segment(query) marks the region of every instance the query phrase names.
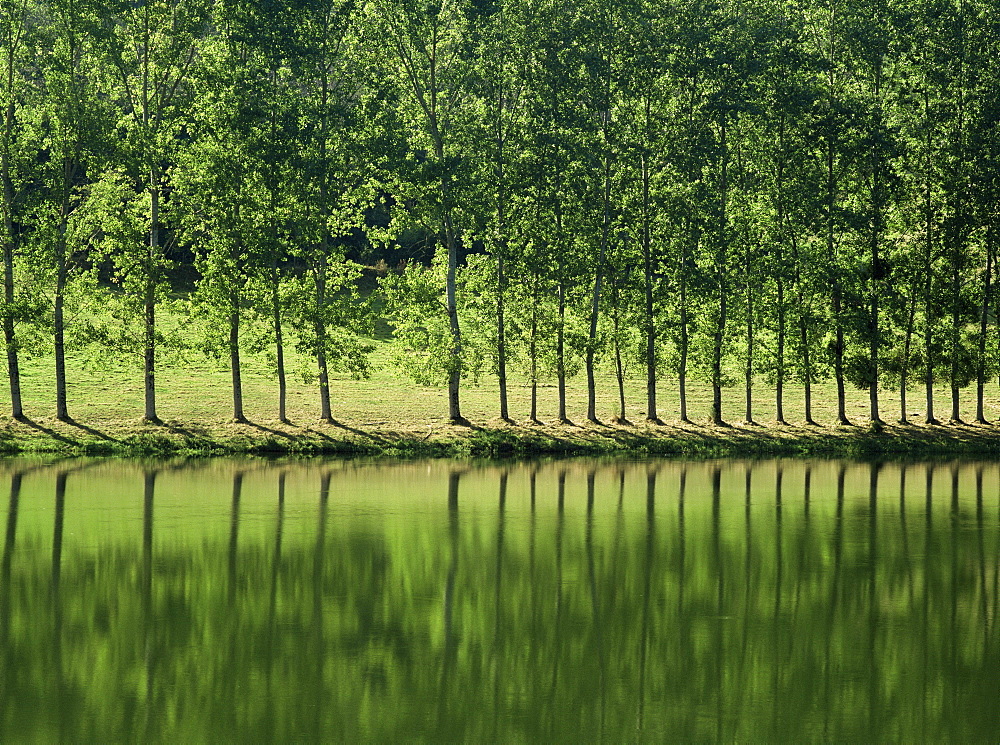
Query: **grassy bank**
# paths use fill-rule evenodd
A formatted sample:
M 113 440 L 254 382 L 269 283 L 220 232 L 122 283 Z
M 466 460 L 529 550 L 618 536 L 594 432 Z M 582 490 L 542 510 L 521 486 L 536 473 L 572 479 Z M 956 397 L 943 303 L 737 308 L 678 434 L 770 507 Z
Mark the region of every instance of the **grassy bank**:
M 958 455 L 992 456 L 1000 453 L 1000 427 L 963 425 L 921 426 L 923 410 L 911 406 L 908 426 L 888 425 L 878 433 L 867 427 L 867 392 L 852 390 L 847 413 L 858 426 L 833 427 L 835 395 L 832 384 L 816 386 L 814 414 L 821 427 L 804 426 L 801 396 L 794 388 L 785 397 L 789 426 L 773 425 L 773 390 L 761 384 L 756 393 L 755 417 L 763 426 L 743 425 L 743 389 L 725 390 L 724 411 L 733 425 L 715 428 L 708 421 L 710 390 L 696 383 L 689 388 L 689 408 L 696 423 L 683 425 L 677 419 L 675 382 L 662 381 L 660 397 L 664 427 L 644 424 L 638 405 L 646 396 L 640 380 L 630 380 L 626 399 L 634 405 L 625 412 L 636 424 L 584 425 L 585 393 L 582 380 L 575 380 L 569 391 L 569 412 L 576 425 L 553 425 L 557 391 L 552 385 L 540 389 L 539 414 L 547 425 L 508 425 L 497 420 L 497 388 L 492 380 L 469 386 L 463 391 L 463 411 L 474 426 L 457 428 L 446 423 L 445 391 L 415 385 L 397 374 L 386 357 L 369 380 L 333 379 L 331 392 L 336 425 L 318 422 L 318 396 L 314 385 L 293 379 L 289 392 L 289 425 L 276 419 L 276 386 L 262 362 L 248 364 L 244 376 L 246 412 L 253 424 L 230 423 L 229 373 L 225 368 L 207 364 L 163 365 L 158 376 L 158 398 L 163 427 L 142 423 L 141 373 L 129 366 L 95 372 L 70 363 L 69 408 L 75 424 L 55 421 L 50 359 L 40 358 L 25 363 L 24 404 L 31 423 L 8 421 L 0 426 L 0 452 L 110 455 L 235 454 L 330 454 L 409 457 L 578 455 L 751 456 L 819 455 L 856 457 Z M 607 374 L 599 383 L 598 415 L 608 423 L 616 412 L 615 381 Z M 521 419 L 528 410 L 529 388 L 517 380 L 510 389 L 511 413 Z M 891 422 L 899 418 L 897 394 L 887 390 L 883 395 L 883 417 Z M 1000 391 L 990 385 L 987 415 L 995 420 L 1000 412 Z M 937 416 L 946 416 L 948 399 L 943 388 L 936 395 Z M 971 391 L 965 393 L 965 418 L 973 419 Z M 923 392 L 912 391 L 910 401 L 922 407 Z M 6 396 L 0 393 L 0 407 L 8 408 Z

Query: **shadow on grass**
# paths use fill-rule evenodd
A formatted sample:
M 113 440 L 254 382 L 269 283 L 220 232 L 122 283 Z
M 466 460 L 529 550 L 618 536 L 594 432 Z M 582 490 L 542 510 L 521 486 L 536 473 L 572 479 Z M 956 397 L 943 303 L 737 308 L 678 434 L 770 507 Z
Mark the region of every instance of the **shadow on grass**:
M 44 433 L 53 439 L 67 444 L 76 446 L 80 444 L 78 441 L 59 433 L 54 430 L 28 418 L 25 418 L 19 421 L 36 430 Z
M 71 418 L 65 421 L 66 424 L 81 430 L 97 438 L 111 442 L 120 442 L 120 440 L 111 436 L 106 433 L 93 428 L 77 421 L 77 420 Z

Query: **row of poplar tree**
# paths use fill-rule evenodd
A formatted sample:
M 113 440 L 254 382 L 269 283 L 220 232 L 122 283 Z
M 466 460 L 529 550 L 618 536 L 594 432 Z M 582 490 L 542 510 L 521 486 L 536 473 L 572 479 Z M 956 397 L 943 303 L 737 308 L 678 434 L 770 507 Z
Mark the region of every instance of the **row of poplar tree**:
M 722 422 L 721 388 L 744 382 L 747 420 L 753 420 L 753 382 L 765 380 L 775 389 L 774 417 L 783 423 L 786 385 L 800 385 L 809 422 L 815 383 L 836 381 L 838 419 L 846 423 L 846 386 L 869 390 L 871 420 L 880 422 L 879 391 L 896 386 L 903 421 L 908 384 L 926 387 L 926 421 L 934 422 L 932 386 L 950 385 L 953 420 L 960 420 L 960 389 L 977 382 L 977 420 L 984 421 L 983 387 L 997 367 L 995 268 L 997 235 L 1000 7 L 996 0 L 327 0 L 4 0 L 0 7 L 0 93 L 4 284 L 2 318 L 14 417 L 22 417 L 19 360 L 32 333 L 54 352 L 58 418 L 66 419 L 66 351 L 96 341 L 118 354 L 133 349 L 144 360 L 145 418 L 157 421 L 155 375 L 158 351 L 169 342 L 159 313 L 186 263 L 197 281 L 190 305 L 232 366 L 234 417 L 243 419 L 240 352 L 253 340 L 274 350 L 280 418 L 285 419 L 286 343 L 315 359 L 323 419 L 331 419 L 330 369 L 366 373 L 373 319 L 380 313 L 393 326 L 398 358 L 417 381 L 449 384 L 449 418 L 461 422 L 460 383 L 488 367 L 499 379 L 499 414 L 508 420 L 508 374 L 523 376 L 532 386 L 530 418 L 536 420 L 538 381 L 558 381 L 560 421 L 566 419 L 566 379 L 582 370 L 587 375 L 588 419 L 596 420 L 597 366 L 615 370 L 624 419 L 624 380 L 631 366 L 647 379 L 646 418 L 657 421 L 657 380 L 678 377 L 682 420 L 691 375 L 712 384 L 712 420 Z M 398 245 L 421 247 L 433 259 L 391 268 L 373 294 L 359 292 L 360 265 L 347 256 L 399 256 Z

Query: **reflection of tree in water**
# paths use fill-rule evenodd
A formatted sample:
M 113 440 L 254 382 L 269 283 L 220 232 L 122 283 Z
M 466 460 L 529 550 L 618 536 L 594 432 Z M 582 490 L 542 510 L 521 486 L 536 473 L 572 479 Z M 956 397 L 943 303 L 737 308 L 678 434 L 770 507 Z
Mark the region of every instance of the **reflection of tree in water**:
M 787 461 L 746 463 L 548 464 L 452 467 L 428 474 L 428 502 L 372 513 L 358 494 L 370 466 L 260 469 L 220 470 L 220 492 L 198 505 L 208 527 L 187 541 L 174 516 L 171 469 L 146 466 L 125 480 L 134 509 L 117 542 L 82 525 L 84 474 L 42 469 L 28 476 L 11 468 L 0 576 L 0 658 L 6 674 L 0 740 L 29 731 L 68 736 L 87 720 L 96 738 L 121 739 L 131 732 L 150 738 L 383 739 L 841 739 L 907 740 L 925 733 L 965 740 L 987 739 L 998 723 L 985 685 L 998 671 L 996 632 L 1000 507 L 993 498 L 1000 471 L 994 464 L 878 465 Z

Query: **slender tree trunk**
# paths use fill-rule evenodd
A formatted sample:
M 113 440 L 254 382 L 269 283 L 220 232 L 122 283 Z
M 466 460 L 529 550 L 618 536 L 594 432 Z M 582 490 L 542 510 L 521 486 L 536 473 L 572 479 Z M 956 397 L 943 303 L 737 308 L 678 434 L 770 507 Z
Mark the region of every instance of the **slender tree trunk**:
M 596 414 L 596 395 L 595 364 L 599 308 L 604 266 L 609 238 L 610 224 L 611 175 L 611 160 L 610 145 L 606 144 L 609 149 L 605 156 L 604 171 L 603 208 L 602 228 L 592 298 L 589 326 L 587 350 L 585 358 L 588 391 L 587 420 L 593 423 L 599 423 Z M 605 132 L 608 124 L 606 120 Z
M 159 175 L 154 165 L 150 172 L 150 228 L 144 298 L 144 327 L 145 331 L 144 354 L 144 420 L 149 423 L 159 424 L 160 420 L 156 411 L 155 388 L 156 328 L 156 287 L 159 268 L 158 263 L 160 247 L 159 226 Z
M 870 421 L 875 426 L 881 426 L 883 422 L 880 416 L 878 392 L 880 379 L 879 358 L 881 330 L 879 312 L 880 277 L 881 273 L 880 246 L 884 220 L 882 172 L 883 168 L 882 155 L 879 145 L 875 143 L 871 193 L 872 203 L 870 261 L 870 295 L 869 362 L 871 370 L 871 377 L 869 391 Z M 877 126 L 882 127 L 882 61 L 881 56 L 876 62 L 874 74 L 874 97 L 877 110 Z M 876 27 L 882 27 L 881 13 L 877 13 Z
M 327 329 L 325 320 L 323 315 L 326 302 L 327 263 L 328 240 L 325 229 L 321 240 L 319 261 L 315 271 L 316 305 L 316 316 L 314 322 L 314 331 L 316 338 L 316 354 L 321 410 L 320 419 L 328 424 L 333 422 L 330 398 L 328 363 L 326 351 L 327 339 Z
M 785 119 L 783 114 L 779 122 L 779 139 L 778 143 L 780 154 L 776 168 L 777 174 L 776 182 L 779 237 L 775 246 L 775 266 L 777 330 L 776 347 L 775 392 L 775 419 L 778 424 L 786 425 L 783 406 L 783 395 L 785 375 L 786 319 L 783 249 L 788 227 L 786 223 L 784 195 L 785 137 Z
M 243 409 L 243 399 L 239 342 L 241 314 L 239 292 L 233 292 L 231 296 L 231 308 L 229 322 L 230 327 L 229 340 L 229 346 L 231 366 L 233 401 L 233 418 L 235 422 L 247 422 Z
M 557 289 L 558 311 L 557 346 L 557 375 L 558 397 L 558 422 L 565 424 L 570 423 L 566 411 L 566 384 L 565 361 L 565 291 L 564 282 L 560 280 Z
M 924 204 L 925 217 L 924 306 L 924 337 L 925 369 L 924 374 L 926 405 L 925 424 L 934 425 L 939 423 L 934 414 L 933 389 L 934 378 L 933 315 L 932 283 L 933 275 L 933 207 L 930 171 L 931 133 L 930 127 L 927 125 L 926 154 L 928 161 L 925 165 Z M 930 114 L 929 95 L 926 83 L 923 94 L 925 120 L 929 121 Z
M 531 385 L 530 398 L 530 409 L 529 422 L 533 424 L 540 424 L 537 414 L 538 368 L 537 342 L 538 338 L 538 295 L 539 277 L 537 271 L 533 273 L 531 316 L 529 335 L 529 356 Z
M 721 367 L 723 342 L 727 317 L 727 285 L 726 281 L 727 245 L 728 150 L 726 139 L 727 129 L 724 121 L 720 131 L 722 152 L 721 177 L 721 202 L 719 232 L 719 245 L 716 256 L 717 287 L 719 295 L 718 317 L 713 336 L 712 371 L 712 384 L 713 396 L 711 417 L 714 425 L 724 425 L 722 414 L 722 399 L 721 390 L 722 378 Z
M 687 234 L 682 244 L 682 252 L 679 271 L 680 317 L 680 355 L 678 372 L 679 378 L 679 397 L 680 421 L 690 423 L 687 411 L 686 379 L 689 344 L 687 296 Z
M 654 279 L 651 253 L 649 176 L 648 154 L 644 151 L 641 156 L 640 164 L 642 189 L 641 240 L 644 274 L 644 304 L 645 346 L 647 405 L 646 420 L 651 423 L 662 424 L 658 416 L 656 394 L 657 381 L 656 336 L 653 295 L 653 287 Z M 647 113 L 649 104 L 647 98 Z
M 907 391 L 909 368 L 916 308 L 916 292 L 911 298 L 904 335 L 904 348 L 900 371 L 900 407 L 901 413 L 899 423 L 905 425 L 909 424 L 907 405 Z
M 71 421 L 68 411 L 67 398 L 67 387 L 65 363 L 65 321 L 64 317 L 65 291 L 67 280 L 66 232 L 69 206 L 68 201 L 69 178 L 63 185 L 67 190 L 62 201 L 60 219 L 55 244 L 56 281 L 54 303 L 54 340 L 56 399 L 56 418 L 60 421 Z M 67 163 L 66 168 L 71 168 Z
M 3 147 L 0 151 L 0 166 L 3 185 L 4 240 L 3 245 L 4 275 L 4 300 L 3 325 L 11 400 L 11 412 L 14 419 L 20 421 L 26 420 L 22 407 L 18 350 L 15 327 L 14 305 L 15 299 L 14 269 L 17 235 L 14 220 L 15 200 L 11 159 L 12 138 L 16 125 L 15 77 L 18 69 L 15 58 L 16 52 L 14 44 L 9 42 L 5 64 L 5 85 L 8 101 L 4 117 Z
M 502 248 L 502 253 L 498 256 L 497 273 L 497 333 L 498 375 L 500 418 L 506 422 L 511 422 L 508 406 L 507 375 L 506 362 L 507 353 L 506 346 L 506 332 L 504 311 L 505 305 L 506 274 L 504 264 L 506 251 Z
M 816 424 L 812 415 L 812 376 L 809 341 L 807 324 L 805 319 L 801 314 L 798 319 L 803 371 L 804 401 L 804 410 L 805 420 L 807 424 L 815 426 Z
M 269 220 L 271 263 L 271 301 L 272 319 L 276 349 L 276 369 L 278 380 L 278 404 L 279 422 L 289 424 L 287 414 L 287 385 L 284 358 L 282 318 L 282 307 L 280 293 L 281 274 L 278 267 L 279 251 L 277 214 L 279 182 L 276 170 L 272 168 L 268 174 Z M 271 107 L 270 124 L 271 147 L 276 147 L 278 140 L 277 106 Z M 277 70 L 273 65 L 270 71 L 271 86 L 275 86 L 277 81 Z
M 834 360 L 834 371 L 837 393 L 837 422 L 842 425 L 849 425 L 850 423 L 846 416 L 846 394 L 844 376 L 844 334 L 842 316 L 842 291 L 839 266 L 837 262 L 836 242 L 834 233 L 835 227 L 834 213 L 836 206 L 836 180 L 833 136 L 832 127 L 827 136 L 826 153 L 827 200 L 827 260 L 832 262 L 834 276 L 832 282 L 832 306 L 835 331 Z
M 621 305 L 620 288 L 615 286 L 613 314 L 613 345 L 615 369 L 619 398 L 619 409 L 618 414 L 615 418 L 616 423 L 623 424 L 628 424 L 625 408 L 624 371 L 624 365 L 621 350 L 620 338 L 621 330 Z
M 960 294 L 961 290 L 961 279 L 958 262 L 958 256 L 954 255 L 953 260 L 952 280 L 951 284 L 952 294 L 951 343 L 950 387 L 951 397 L 951 414 L 949 424 L 963 424 L 960 413 L 960 391 L 958 382 L 961 348 L 960 340 L 962 323 Z
M 289 423 L 286 410 L 287 394 L 287 384 L 284 357 L 282 321 L 282 306 L 280 296 L 280 276 L 277 264 L 277 258 L 276 253 L 272 260 L 271 275 L 272 320 L 276 347 L 276 364 L 278 380 L 278 399 L 279 421 L 283 423 Z M 277 251 L 276 247 L 272 250 Z
M 988 231 L 986 248 L 987 258 L 980 317 L 980 323 L 977 360 L 977 386 L 976 409 L 976 422 L 982 424 L 988 424 L 984 410 L 984 393 L 986 374 L 986 340 L 988 328 L 990 301 L 993 293 L 992 280 L 994 246 L 993 248 L 994 229 L 991 225 Z
M 747 424 L 754 424 L 752 408 L 753 399 L 752 395 L 754 368 L 753 364 L 754 358 L 754 297 L 752 285 L 752 279 L 748 279 L 746 287 L 747 321 L 746 331 L 747 347 L 745 366 L 745 420 Z M 748 250 L 746 271 L 750 272 L 751 260 Z

